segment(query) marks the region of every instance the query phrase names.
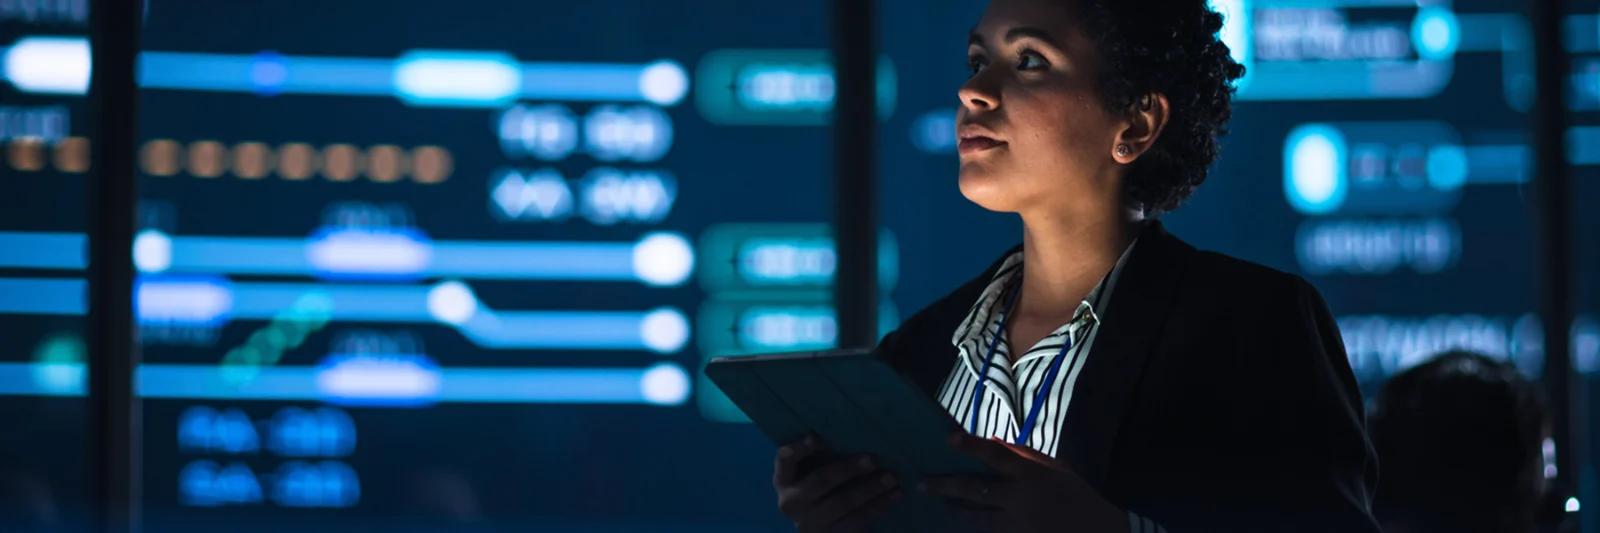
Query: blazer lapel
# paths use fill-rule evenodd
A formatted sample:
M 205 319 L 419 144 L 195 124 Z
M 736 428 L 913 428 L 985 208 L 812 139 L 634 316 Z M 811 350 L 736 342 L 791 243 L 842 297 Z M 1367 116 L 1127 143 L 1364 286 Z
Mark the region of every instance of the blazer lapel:
M 1101 488 L 1106 477 L 1107 467 L 1127 405 L 1169 313 L 1182 272 L 1183 263 L 1193 248 L 1167 233 L 1159 222 L 1151 222 L 1142 232 L 1113 290 L 1110 307 L 1096 334 L 1084 367 L 1075 383 L 1071 402 L 1064 421 L 1057 455 L 1095 488 Z
M 1007 258 L 1021 248 L 1020 244 L 1012 247 L 979 276 L 969 281 L 945 298 L 935 303 L 902 325 L 905 329 L 892 335 L 881 349 L 890 354 L 891 362 L 929 396 L 937 398 L 941 388 L 957 361 L 959 350 L 951 341 L 951 337 L 977 303 L 982 293 Z

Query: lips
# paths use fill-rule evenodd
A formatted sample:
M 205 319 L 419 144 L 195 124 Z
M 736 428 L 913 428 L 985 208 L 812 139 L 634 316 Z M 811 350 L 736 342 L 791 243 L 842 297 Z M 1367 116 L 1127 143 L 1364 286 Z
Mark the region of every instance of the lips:
M 962 154 L 971 154 L 985 151 L 1003 146 L 1005 143 L 989 137 L 982 136 L 962 137 L 958 144 L 958 152 Z
M 1000 140 L 989 130 L 975 123 L 962 124 L 957 132 L 958 142 L 958 152 L 964 155 L 977 153 L 1002 147 L 1007 143 Z

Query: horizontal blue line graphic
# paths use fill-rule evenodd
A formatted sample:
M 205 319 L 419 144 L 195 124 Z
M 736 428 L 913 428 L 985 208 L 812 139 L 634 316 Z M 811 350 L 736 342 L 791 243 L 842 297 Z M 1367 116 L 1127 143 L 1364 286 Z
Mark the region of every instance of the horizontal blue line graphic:
M 639 82 L 640 74 L 638 66 L 619 64 L 546 63 L 542 64 L 526 64 L 521 68 L 523 81 L 521 95 L 524 99 L 537 100 L 575 100 L 579 99 L 601 101 L 636 100 L 640 98 Z M 579 94 L 582 98 L 570 98 Z
M 268 320 L 292 308 L 297 301 L 308 295 L 325 295 L 330 304 L 332 320 L 358 322 L 407 322 L 420 323 L 433 322 L 434 318 L 428 311 L 427 299 L 430 286 L 288 283 L 232 283 L 233 307 L 230 314 L 239 319 Z
M 591 349 L 608 349 L 627 350 L 648 346 L 643 328 L 644 315 L 636 312 L 500 312 L 496 313 L 476 313 L 460 330 L 475 343 L 486 348 L 557 348 L 579 346 Z
M 660 353 L 677 353 L 688 340 L 688 320 L 679 311 L 668 308 L 646 311 L 496 311 L 484 306 L 466 286 L 455 281 L 436 285 L 393 285 L 239 282 L 214 279 L 144 277 L 138 282 L 135 306 L 142 325 L 214 326 L 232 319 L 269 320 L 291 310 L 305 297 L 322 297 L 331 320 L 344 322 L 435 323 L 453 326 L 475 343 L 488 349 L 513 349 L 648 350 Z M 0 278 L 0 314 L 55 315 L 82 315 L 85 311 L 86 281 L 76 279 Z
M 605 370 L 581 369 L 509 370 L 491 369 L 444 369 L 439 398 L 454 402 L 580 403 L 652 403 L 645 396 L 645 371 L 626 369 Z
M 285 71 L 284 81 L 275 88 L 287 93 L 360 96 L 389 94 L 394 90 L 391 61 L 379 59 L 328 58 L 299 57 L 285 59 L 283 67 Z
M 633 243 L 553 243 L 438 242 L 433 245 L 434 256 L 430 272 L 443 276 L 473 279 L 534 279 L 595 281 L 636 279 L 633 257 Z
M 86 239 L 82 234 L 64 233 L 0 233 L 0 267 L 10 268 L 57 269 L 82 269 L 87 265 L 86 249 Z
M 622 404 L 677 405 L 687 399 L 689 383 L 681 368 L 668 364 L 642 369 L 629 368 L 507 369 L 469 368 L 438 370 L 439 388 L 429 400 L 440 403 Z M 231 377 L 227 366 L 144 364 L 136 373 L 136 392 L 141 397 L 151 399 L 299 401 L 338 401 L 318 387 L 320 369 L 312 367 L 274 367 L 252 368 L 248 380 Z M 0 396 L 83 396 L 83 366 L 72 364 L 0 363 Z
M 139 237 L 162 241 L 162 246 L 142 247 L 137 240 L 133 256 L 142 271 L 202 274 L 298 275 L 338 278 L 445 278 L 562 281 L 636 281 L 654 285 L 677 285 L 686 281 L 693 267 L 692 248 L 683 237 L 672 235 L 654 237 L 677 245 L 661 253 L 671 275 L 648 277 L 639 271 L 638 242 L 543 242 L 429 241 L 424 237 L 388 235 L 382 237 L 337 239 L 320 236 L 304 239 L 291 238 L 170 236 L 146 230 Z M 0 232 L 0 268 L 27 268 L 72 270 L 86 268 L 84 234 Z
M 32 279 L 28 278 L 12 279 L 0 278 L 0 314 L 61 315 L 83 315 L 87 310 L 87 285 L 83 280 L 67 279 Z
M 247 56 L 231 56 L 208 54 L 170 53 L 159 53 L 145 52 L 139 56 L 139 83 L 141 87 L 156 89 L 233 90 L 252 90 L 251 71 L 255 62 Z
M 319 56 L 288 56 L 269 51 L 253 54 L 224 54 L 152 51 L 140 53 L 139 84 L 148 89 L 239 92 L 269 95 L 285 93 L 393 97 L 413 106 L 497 107 L 519 98 L 576 101 L 642 102 L 668 106 L 678 104 L 688 92 L 689 78 L 682 66 L 670 61 L 634 64 L 536 62 L 520 63 L 505 52 L 414 50 L 395 58 L 366 58 Z M 87 41 L 83 38 L 26 36 L 0 49 L 0 60 L 8 66 L 2 75 L 21 91 L 84 95 L 91 72 Z
M 309 262 L 304 249 L 307 242 L 301 239 L 268 238 L 184 237 L 171 239 L 171 266 L 169 271 L 195 273 L 229 273 L 271 275 L 311 274 L 315 271 Z M 0 244 L 3 244 L 4 235 L 0 235 Z

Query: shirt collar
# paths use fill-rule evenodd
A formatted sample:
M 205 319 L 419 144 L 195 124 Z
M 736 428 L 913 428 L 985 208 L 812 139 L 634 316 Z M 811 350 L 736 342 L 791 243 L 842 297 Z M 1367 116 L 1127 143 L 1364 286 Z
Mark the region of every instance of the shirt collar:
M 1009 297 L 1007 289 L 1022 272 L 1024 250 L 1019 249 L 1006 257 L 963 321 L 953 334 L 952 344 L 959 348 L 964 341 L 988 329 L 1005 304 L 1001 297 Z M 1109 307 L 1112 292 L 1137 241 L 1136 239 L 1123 252 L 1112 269 L 1086 296 L 1080 304 L 1068 324 L 1075 323 L 1086 318 L 1098 323 Z

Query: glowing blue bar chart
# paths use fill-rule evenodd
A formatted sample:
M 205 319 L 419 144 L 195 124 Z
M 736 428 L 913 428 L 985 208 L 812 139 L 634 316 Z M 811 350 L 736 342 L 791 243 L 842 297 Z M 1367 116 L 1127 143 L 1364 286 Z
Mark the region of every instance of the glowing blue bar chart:
M 251 55 L 171 52 L 145 52 L 140 55 L 140 87 L 155 89 L 250 93 L 262 95 L 299 94 L 394 97 L 412 106 L 499 107 L 520 98 L 573 101 L 641 102 L 667 106 L 678 104 L 688 93 L 690 80 L 682 65 L 666 59 L 647 63 L 524 63 L 501 51 L 414 50 L 395 58 L 370 58 L 291 56 L 269 51 Z M 3 49 L 3 77 L 20 91 L 41 94 L 85 95 L 92 70 L 88 41 L 82 38 L 33 36 L 20 39 Z
M 250 380 L 230 378 L 228 366 L 143 364 L 137 371 L 136 388 L 140 397 L 154 399 L 304 401 L 404 406 L 415 405 L 418 399 L 431 403 L 522 403 L 679 405 L 688 399 L 690 382 L 687 373 L 675 364 L 663 363 L 643 368 L 590 368 L 534 369 L 508 368 L 451 368 L 432 370 L 427 379 L 435 380 L 437 385 L 420 390 L 413 379 L 396 379 L 392 373 L 342 370 L 343 376 L 323 367 L 258 367 Z M 0 363 L 0 396 L 83 396 L 84 367 L 78 364 L 27 363 Z
M 450 278 L 507 280 L 604 281 L 634 281 L 653 286 L 676 286 L 688 281 L 694 267 L 694 251 L 686 239 L 675 233 L 653 233 L 633 242 L 548 242 L 432 241 L 410 232 L 324 232 L 306 239 L 238 237 L 171 237 L 158 231 L 144 231 L 137 236 L 132 254 L 140 271 L 148 273 L 302 275 L 335 278 L 399 279 Z M 85 265 L 85 238 L 82 234 L 0 232 L 0 268 L 82 269 Z
M 231 319 L 270 320 L 291 309 L 306 295 L 321 295 L 331 319 L 345 322 L 442 324 L 451 326 L 482 347 L 502 349 L 646 350 L 664 354 L 679 352 L 688 342 L 690 326 L 683 312 L 667 307 L 644 311 L 497 311 L 487 308 L 465 284 L 454 280 L 433 285 L 393 285 L 259 282 L 232 282 L 222 278 L 142 278 L 136 286 L 135 309 L 142 324 L 170 324 L 212 327 Z M 40 315 L 80 315 L 85 313 L 87 284 L 83 280 L 0 278 L 0 313 Z

